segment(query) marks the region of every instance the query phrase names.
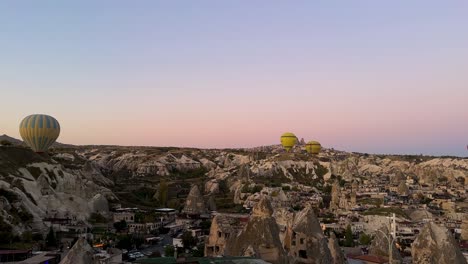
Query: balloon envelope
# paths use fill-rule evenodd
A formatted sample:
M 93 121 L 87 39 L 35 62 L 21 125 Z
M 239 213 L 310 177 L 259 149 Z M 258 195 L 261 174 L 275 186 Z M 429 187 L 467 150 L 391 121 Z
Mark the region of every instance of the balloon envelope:
M 321 144 L 319 142 L 315 141 L 309 141 L 306 145 L 306 151 L 311 154 L 318 154 L 321 150 Z
M 26 144 L 31 147 L 32 150 L 36 152 L 44 152 L 55 142 L 58 137 L 60 133 L 60 126 L 57 120 L 51 116 L 39 114 L 36 114 L 25 117 L 21 122 L 19 128 L 21 137 Z
M 295 145 L 297 141 L 297 137 L 292 133 L 288 132 L 282 135 L 280 139 L 282 146 L 289 152 L 294 145 Z

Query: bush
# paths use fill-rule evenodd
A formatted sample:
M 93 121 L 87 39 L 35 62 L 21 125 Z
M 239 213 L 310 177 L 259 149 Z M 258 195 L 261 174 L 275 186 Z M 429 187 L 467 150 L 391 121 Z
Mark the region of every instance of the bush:
M 3 221 L 3 219 L 4 218 L 0 217 L 0 244 L 6 244 L 10 242 L 13 237 L 12 230 L 12 226 Z
M 167 245 L 164 249 L 165 254 L 164 252 L 164 254 L 166 257 L 170 257 L 174 256 L 175 250 L 174 246 L 170 245 Z
M 46 240 L 46 246 L 49 247 L 57 247 L 58 245 L 57 240 L 55 234 L 55 233 L 52 228 L 51 226 L 47 235 Z
M 127 228 L 127 222 L 124 220 L 122 220 L 113 224 L 114 228 L 118 231 L 116 232 L 121 232 L 122 230 L 126 230 Z
M 2 140 L 1 142 L 0 140 L 0 145 L 5 146 L 11 146 L 12 144 L 10 141 L 6 140 Z
M 369 245 L 371 242 L 372 241 L 372 237 L 371 236 L 366 234 L 367 233 L 362 233 L 359 238 L 359 243 L 362 245 Z
M 352 230 L 350 225 L 348 225 L 345 232 L 345 240 L 344 245 L 347 247 L 353 247 L 354 245 L 354 240 Z
M 108 219 L 99 213 L 92 213 L 89 219 L 87 220 L 91 223 L 107 223 L 108 221 Z

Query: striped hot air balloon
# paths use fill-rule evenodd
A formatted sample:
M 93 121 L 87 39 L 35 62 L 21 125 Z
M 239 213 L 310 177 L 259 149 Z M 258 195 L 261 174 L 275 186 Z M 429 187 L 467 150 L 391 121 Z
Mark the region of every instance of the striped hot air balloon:
M 311 154 L 316 155 L 321 151 L 321 144 L 319 142 L 315 141 L 309 141 L 306 145 L 306 151 Z
M 44 152 L 55 142 L 58 137 L 60 133 L 60 126 L 57 120 L 51 116 L 40 114 L 34 114 L 26 117 L 21 121 L 19 129 L 20 130 L 20 134 L 24 142 L 34 151 L 38 153 Z
M 297 142 L 297 137 L 292 133 L 288 132 L 281 135 L 280 141 L 282 145 L 288 153 L 291 149 L 292 149 Z

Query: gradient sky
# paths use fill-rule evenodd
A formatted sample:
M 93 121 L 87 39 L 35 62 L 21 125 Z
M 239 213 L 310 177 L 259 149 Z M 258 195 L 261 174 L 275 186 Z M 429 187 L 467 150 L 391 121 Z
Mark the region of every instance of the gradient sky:
M 19 138 L 18 125 L 22 118 L 32 113 L 50 114 L 60 121 L 62 129 L 59 141 L 67 143 L 209 147 L 246 147 L 278 143 L 281 132 L 292 131 L 300 138 L 319 140 L 325 146 L 343 150 L 376 153 L 394 153 L 452 155 L 467 156 L 468 130 L 468 1 L 405 1 L 215 1 L 11 1 L 0 1 L 0 132 Z

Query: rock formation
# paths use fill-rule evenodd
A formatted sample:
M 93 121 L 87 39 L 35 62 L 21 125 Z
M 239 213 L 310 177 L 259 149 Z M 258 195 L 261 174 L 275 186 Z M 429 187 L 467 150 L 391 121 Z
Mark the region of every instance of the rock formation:
M 107 199 L 102 195 L 100 194 L 96 194 L 91 200 L 89 203 L 89 207 L 90 206 L 92 211 L 98 213 L 105 214 L 109 213 L 109 207 Z
M 308 206 L 298 213 L 291 228 L 289 229 L 285 239 L 285 248 L 294 259 L 293 263 L 303 263 L 326 264 L 332 263 L 333 259 L 328 246 L 328 242 L 322 231 L 319 221 L 315 215 L 311 206 Z
M 340 193 L 340 186 L 338 181 L 336 180 L 335 180 L 332 186 L 331 195 L 331 199 L 330 206 L 329 206 L 331 210 L 335 210 L 339 208 L 340 198 L 341 194 Z
M 239 220 L 235 218 L 224 215 L 217 215 L 213 218 L 212 222 L 209 235 L 205 245 L 205 256 L 209 256 L 212 257 L 217 256 L 221 256 L 225 254 L 225 248 L 229 239 L 236 236 L 240 230 L 239 227 Z
M 93 259 L 93 250 L 92 248 L 83 237 L 77 240 L 77 241 L 67 254 L 60 263 L 61 264 L 91 264 L 95 263 Z
M 228 242 L 225 250 L 225 254 L 231 256 L 254 256 L 272 263 L 287 263 L 286 253 L 283 248 L 279 236 L 279 231 L 278 226 L 272 215 L 273 209 L 269 201 L 265 196 L 254 206 L 251 218 L 243 230 L 236 236 L 231 238 Z
M 206 206 L 209 211 L 215 211 L 217 210 L 216 205 L 216 203 L 213 197 L 213 196 L 210 195 L 208 198 L 207 202 L 207 206 Z
M 330 238 L 328 242 L 328 246 L 332 257 L 332 262 L 330 263 L 337 264 L 344 264 L 345 262 L 345 258 L 338 243 L 335 233 L 331 232 Z
M 414 264 L 466 264 L 467 262 L 459 248 L 455 240 L 447 229 L 429 221 L 424 227 L 416 238 L 412 245 L 412 256 Z
M 461 235 L 461 239 L 464 240 L 468 240 L 468 219 L 466 218 L 465 217 L 462 221 L 461 228 L 462 230 Z
M 191 215 L 202 214 L 206 213 L 206 209 L 204 199 L 197 185 L 193 185 L 186 200 L 184 208 L 183 207 L 182 213 Z
M 409 195 L 409 190 L 405 182 L 406 181 L 401 181 L 398 187 L 398 194 L 401 195 Z

